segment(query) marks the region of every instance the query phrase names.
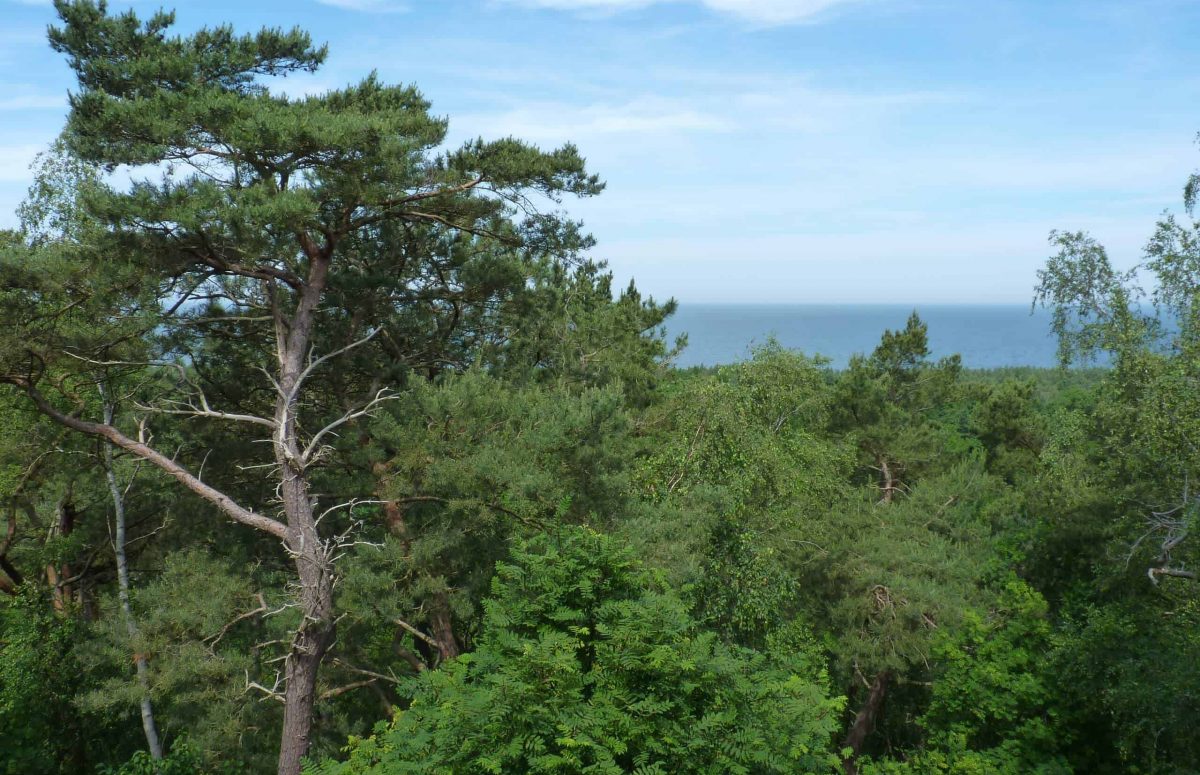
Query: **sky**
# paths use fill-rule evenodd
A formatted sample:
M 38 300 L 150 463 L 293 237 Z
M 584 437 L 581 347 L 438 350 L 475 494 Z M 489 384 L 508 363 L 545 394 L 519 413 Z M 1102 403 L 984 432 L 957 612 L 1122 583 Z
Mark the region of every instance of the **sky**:
M 1179 210 L 1185 178 L 1199 166 L 1200 3 L 1193 0 L 625 0 L 180 0 L 175 4 L 180 32 L 228 21 L 243 31 L 299 25 L 330 46 L 329 62 L 315 74 L 277 82 L 288 93 L 318 92 L 352 83 L 374 70 L 387 82 L 415 83 L 450 124 L 448 143 L 513 136 L 550 148 L 573 141 L 608 185 L 601 197 L 564 203 L 598 240 L 595 257 L 606 260 L 622 285 L 633 278 L 645 293 L 686 303 L 1029 303 L 1052 229 L 1087 230 L 1107 246 L 1115 264 L 1132 266 L 1163 210 Z M 15 210 L 30 182 L 29 162 L 60 132 L 73 79 L 65 61 L 44 42 L 55 12 L 45 0 L 0 0 L 0 227 L 16 225 Z M 131 7 L 148 16 L 162 3 L 134 1 Z

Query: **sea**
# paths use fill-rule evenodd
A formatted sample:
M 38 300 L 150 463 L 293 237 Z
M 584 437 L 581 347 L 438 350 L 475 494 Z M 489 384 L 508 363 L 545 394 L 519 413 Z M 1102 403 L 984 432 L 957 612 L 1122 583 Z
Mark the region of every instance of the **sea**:
M 682 332 L 688 335 L 688 345 L 675 362 L 679 367 L 724 365 L 751 357 L 753 348 L 773 338 L 786 348 L 829 358 L 834 368 L 844 368 L 852 354 L 872 352 L 885 329 L 902 329 L 914 309 L 927 324 L 929 343 L 933 358 L 959 353 L 966 368 L 1047 367 L 1057 366 L 1056 353 L 1057 342 L 1050 329 L 1050 313 L 1042 309 L 1032 310 L 1030 305 L 870 304 L 680 304 L 677 313 L 666 322 L 670 340 Z

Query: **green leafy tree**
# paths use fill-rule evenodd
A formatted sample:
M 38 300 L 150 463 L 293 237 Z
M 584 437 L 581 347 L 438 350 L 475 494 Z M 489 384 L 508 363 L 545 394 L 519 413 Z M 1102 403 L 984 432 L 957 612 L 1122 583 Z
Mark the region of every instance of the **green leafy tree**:
M 777 551 L 757 534 L 741 525 L 734 518 L 726 516 L 717 520 L 712 530 L 711 545 L 705 553 L 699 576 L 692 590 L 697 614 L 704 623 L 722 633 L 732 642 L 762 650 L 766 648 L 772 636 L 778 634 L 795 614 L 796 580 L 779 559 Z
M 664 320 L 677 309 L 674 300 L 659 304 L 643 296 L 632 282 L 614 296 L 611 276 L 599 263 L 583 262 L 573 267 L 553 263 L 537 274 L 529 290 L 520 292 L 491 325 L 482 361 L 491 373 L 518 384 L 534 381 L 578 389 L 620 384 L 629 403 L 640 406 L 650 402 L 664 375 L 666 365 L 687 340 L 681 336 L 670 349 L 665 340 Z
M 1200 648 L 1195 634 L 1200 623 L 1200 609 L 1193 595 L 1169 590 L 1148 599 L 1079 604 L 1067 612 L 1055 642 L 1057 649 L 1051 664 L 1057 678 L 1054 684 L 1067 726 L 1075 735 L 1066 752 L 1078 772 L 1114 773 L 1123 772 L 1170 773 L 1200 770 L 1200 750 L 1194 732 L 1200 676 L 1195 666 Z M 1171 606 L 1169 617 L 1162 614 L 1163 603 Z
M 369 739 L 352 741 L 347 762 L 313 769 L 323 773 L 607 772 L 612 773 L 692 772 L 701 773 L 828 772 L 837 762 L 826 748 L 841 702 L 827 696 L 823 676 L 806 663 L 801 672 L 757 652 L 724 645 L 715 634 L 698 628 L 681 599 L 660 587 L 615 540 L 587 529 L 565 528 L 555 536 L 543 536 L 514 549 L 511 561 L 498 566 L 478 648 L 437 671 L 425 673 L 414 687 L 412 704 Z
M 45 588 L 28 582 L 13 596 L 0 600 L 0 722 L 4 731 L 4 744 L 0 749 L 0 773 L 7 775 L 62 775 L 88 771 L 103 750 L 105 733 L 111 731 L 100 717 L 87 718 L 74 705 L 75 696 L 85 685 L 81 679 L 79 648 L 82 625 L 77 619 L 57 613 L 51 605 Z
M 957 355 L 931 362 L 926 325 L 914 311 L 901 331 L 886 330 L 870 356 L 855 356 L 834 384 L 828 430 L 855 447 L 858 466 L 856 480 L 869 489 L 844 498 L 836 506 L 840 518 L 822 523 L 822 530 L 808 538 L 823 548 L 821 561 L 806 569 L 818 594 L 810 604 L 823 628 L 836 640 L 839 662 L 860 705 L 845 738 L 847 772 L 854 772 L 858 755 L 866 749 L 884 715 L 884 700 L 897 697 L 897 688 L 918 682 L 928 657 L 932 632 L 945 624 L 952 626 L 969 602 L 988 559 L 961 550 L 957 541 L 989 534 L 992 526 L 981 515 L 994 486 L 979 464 L 978 444 L 969 434 L 958 406 L 966 394 L 960 381 L 961 365 Z
M 260 692 L 248 684 L 252 678 L 272 674 L 267 663 L 275 652 L 263 644 L 287 639 L 297 616 L 283 608 L 288 601 L 276 592 L 270 601 L 278 615 L 266 617 L 266 599 L 254 590 L 255 578 L 198 549 L 171 552 L 162 559 L 162 571 L 135 591 L 134 602 L 139 628 L 132 641 L 123 622 L 114 616 L 93 624 L 89 639 L 79 647 L 79 661 L 89 680 L 87 689 L 78 693 L 75 704 L 95 717 L 133 721 L 133 712 L 147 689 L 154 701 L 156 716 L 165 744 L 187 739 L 188 755 L 210 770 L 235 762 L 251 771 L 269 771 L 275 763 L 275 753 L 249 730 L 274 729 L 279 722 L 279 703 L 259 703 Z M 130 680 L 131 654 L 147 658 L 147 685 Z
M 1012 578 L 1001 588 L 992 610 L 985 615 L 967 610 L 960 627 L 942 632 L 935 642 L 932 657 L 937 666 L 930 704 L 919 724 L 927 731 L 925 751 L 908 764 L 913 772 L 985 773 L 1068 773 L 1072 771 L 1059 752 L 1065 745 L 1057 715 L 1051 627 L 1046 602 L 1029 586 Z
M 1200 366 L 1200 245 L 1194 209 L 1199 178 L 1193 174 L 1184 190 L 1185 215 L 1164 214 L 1146 245 L 1140 262 L 1124 271 L 1115 267 L 1104 247 L 1084 232 L 1054 232 L 1050 240 L 1057 250 L 1040 272 L 1037 302 L 1052 309 L 1063 362 L 1080 362 L 1098 356 L 1111 363 L 1092 404 L 1061 415 L 1065 422 L 1051 434 L 1032 502 L 1047 515 L 1035 553 L 1034 576 L 1061 607 L 1063 619 L 1058 667 L 1069 723 L 1079 731 L 1069 755 L 1080 771 L 1186 772 L 1197 768 L 1192 736 L 1184 732 L 1195 716 L 1193 704 L 1197 642 L 1194 624 L 1195 590 L 1185 583 L 1196 579 L 1196 548 L 1191 541 L 1197 511 L 1194 487 L 1200 414 L 1194 387 Z
M 904 719 L 907 701 L 919 708 L 926 699 L 919 687 L 930 680 L 930 666 L 939 632 L 959 629 L 967 612 L 989 602 L 985 582 L 996 573 L 1000 559 L 995 547 L 1017 504 L 1000 483 L 984 472 L 980 460 L 968 460 L 937 476 L 928 476 L 911 487 L 904 498 L 886 504 L 876 501 L 874 488 L 839 505 L 838 517 L 826 524 L 826 532 L 811 537 L 826 553 L 806 569 L 810 616 L 818 632 L 826 634 L 837 659 L 836 667 L 859 706 L 849 725 L 844 744 L 853 751 L 846 768 L 853 772 L 853 759 L 876 744 L 875 731 L 890 718 Z M 912 729 L 898 730 L 901 737 L 915 737 Z M 896 705 L 889 715 L 884 703 Z
M 1189 230 L 1167 216 L 1147 246 L 1144 264 L 1122 273 L 1114 269 L 1104 248 L 1084 233 L 1054 233 L 1051 239 L 1060 249 L 1040 273 L 1039 301 L 1053 309 L 1063 362 L 1105 352 L 1114 362 L 1104 386 L 1105 396 L 1097 403 L 1096 429 L 1103 460 L 1099 461 L 1100 474 L 1114 480 L 1111 492 L 1129 532 L 1140 529 L 1133 545 L 1140 549 L 1151 581 L 1166 577 L 1196 579 L 1196 572 L 1187 567 L 1188 546 L 1185 541 L 1195 503 L 1189 484 L 1198 468 L 1195 440 L 1200 438 L 1200 409 L 1191 386 L 1200 367 L 1200 319 L 1196 315 L 1200 289 L 1194 267 L 1200 266 L 1200 251 L 1196 249 L 1195 225 Z M 1141 268 L 1157 281 L 1152 295 L 1146 299 L 1134 281 Z

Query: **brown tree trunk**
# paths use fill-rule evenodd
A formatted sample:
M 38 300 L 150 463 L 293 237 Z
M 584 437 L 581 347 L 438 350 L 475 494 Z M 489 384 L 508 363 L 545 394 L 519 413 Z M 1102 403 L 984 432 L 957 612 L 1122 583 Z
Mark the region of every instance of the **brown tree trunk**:
M 439 662 L 444 662 L 459 656 L 461 651 L 453 632 L 452 616 L 447 593 L 441 590 L 434 597 L 432 601 L 429 624 L 439 652 Z
M 304 619 L 293 637 L 291 649 L 285 664 L 284 715 L 278 767 L 278 775 L 299 775 L 301 764 L 310 747 L 316 699 L 316 686 L 320 665 L 335 636 L 333 608 L 333 573 L 318 543 L 314 549 L 309 548 L 316 533 L 315 529 L 310 531 L 298 531 L 289 546 L 295 554 L 297 572 L 300 579 L 300 605 Z
M 850 748 L 852 752 L 843 762 L 843 768 L 846 775 L 856 775 L 857 769 L 855 762 L 868 738 L 874 731 L 885 696 L 892 677 L 890 671 L 880 671 L 874 678 L 869 688 L 866 700 L 857 715 L 843 743 L 843 748 Z
M 384 510 L 386 522 L 389 532 L 401 541 L 406 553 L 411 545 L 411 540 L 402 508 L 396 501 L 384 498 L 381 493 L 379 497 L 384 500 Z
M 72 572 L 70 564 L 64 562 L 61 568 L 49 563 L 46 567 L 46 577 L 48 586 L 51 590 L 53 606 L 56 611 L 60 613 L 65 612 L 73 597 L 73 589 L 70 582 Z M 58 509 L 58 522 L 55 528 L 58 535 L 65 537 L 73 534 L 76 514 L 74 506 L 68 502 L 60 502 Z
M 298 775 L 310 744 L 316 698 L 316 684 L 320 665 L 335 636 L 333 605 L 333 567 L 326 545 L 320 538 L 309 497 L 307 480 L 295 471 L 285 468 L 285 477 L 281 489 L 289 526 L 287 548 L 294 560 L 299 583 L 298 599 L 303 619 L 294 636 L 285 666 L 284 715 L 278 770 L 279 775 Z
M 296 420 L 314 316 L 324 286 L 329 264 L 328 256 L 321 254 L 305 237 L 301 244 L 311 261 L 309 280 L 301 292 L 294 315 L 286 326 L 277 318 L 277 339 L 280 371 L 279 392 L 275 415 L 275 455 L 281 477 L 280 489 L 287 525 L 286 546 L 295 563 L 299 584 L 299 603 L 303 618 L 294 636 L 285 666 L 284 715 L 277 775 L 300 775 L 302 761 L 311 743 L 319 668 L 335 636 L 335 620 L 333 608 L 333 565 L 334 547 L 321 540 L 307 478 L 308 458 L 303 449 Z
M 0 591 L 13 595 L 17 595 L 17 589 L 23 582 L 23 576 L 7 557 L 7 553 L 12 546 L 16 533 L 16 518 L 14 510 L 10 510 L 7 520 L 7 525 L 5 538 L 0 544 L 0 571 L 4 572 L 4 576 L 0 576 Z

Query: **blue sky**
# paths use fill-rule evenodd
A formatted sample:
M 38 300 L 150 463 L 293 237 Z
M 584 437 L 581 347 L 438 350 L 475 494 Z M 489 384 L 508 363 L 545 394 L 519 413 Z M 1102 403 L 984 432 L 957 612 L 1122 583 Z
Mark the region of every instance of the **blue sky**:
M 601 197 L 567 205 L 599 239 L 596 255 L 656 297 L 674 296 L 684 302 L 1028 302 L 1050 228 L 1087 229 L 1108 245 L 1118 265 L 1134 262 L 1159 213 L 1178 206 L 1185 177 L 1200 164 L 1195 138 L 1200 126 L 1200 3 L 1166 0 L 1132 2 L 1035 0 L 304 0 L 181 2 L 175 5 L 182 30 L 229 20 L 243 30 L 298 24 L 330 44 L 329 64 L 314 76 L 283 81 L 287 91 L 319 91 L 357 80 L 373 68 L 387 81 L 416 83 L 451 124 L 451 141 L 514 135 L 547 146 L 574 141 L 609 186 Z M 43 41 L 53 8 L 38 0 L 0 0 L 0 225 L 8 225 L 29 181 L 28 163 L 61 128 L 71 73 Z M 160 3 L 133 2 L 146 15 Z

